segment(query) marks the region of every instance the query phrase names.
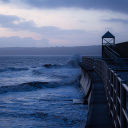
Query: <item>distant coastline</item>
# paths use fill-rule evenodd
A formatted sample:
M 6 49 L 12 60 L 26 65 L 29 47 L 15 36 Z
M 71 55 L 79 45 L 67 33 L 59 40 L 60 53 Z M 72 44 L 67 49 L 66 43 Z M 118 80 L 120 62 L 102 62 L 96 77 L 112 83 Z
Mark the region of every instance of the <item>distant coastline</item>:
M 94 45 L 92 46 L 83 46 L 67 47 L 40 47 L 42 48 L 36 47 L 10 47 L 0 48 L 0 55 L 72 55 L 78 53 L 82 55 L 93 56 L 101 56 L 101 45 Z

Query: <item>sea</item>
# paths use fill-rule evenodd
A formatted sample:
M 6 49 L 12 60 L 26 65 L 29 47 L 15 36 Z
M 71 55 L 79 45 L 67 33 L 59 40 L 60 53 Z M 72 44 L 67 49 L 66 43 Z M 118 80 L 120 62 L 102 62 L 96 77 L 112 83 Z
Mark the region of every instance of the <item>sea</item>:
M 77 99 L 83 99 L 85 95 L 79 83 L 80 76 L 81 74 L 81 70 L 78 64 L 81 60 L 81 55 L 77 54 L 70 56 L 32 56 L 34 55 L 28 56 L 0 56 L 0 128 L 85 128 L 88 112 L 88 105 L 84 105 L 81 103 L 73 102 Z

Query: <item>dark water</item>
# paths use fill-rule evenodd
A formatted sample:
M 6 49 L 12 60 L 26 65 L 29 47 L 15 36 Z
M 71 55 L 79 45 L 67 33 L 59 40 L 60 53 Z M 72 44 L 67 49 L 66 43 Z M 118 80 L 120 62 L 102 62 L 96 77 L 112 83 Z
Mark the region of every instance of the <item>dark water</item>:
M 70 128 L 68 127 L 77 128 L 84 128 L 86 121 L 88 109 L 88 106 L 81 104 L 74 104 L 72 99 L 83 99 L 84 95 L 79 86 L 80 69 L 78 63 L 81 59 L 79 55 L 72 56 L 0 56 L 0 128 L 36 128 L 40 127 L 42 128 L 46 127 L 47 128 Z

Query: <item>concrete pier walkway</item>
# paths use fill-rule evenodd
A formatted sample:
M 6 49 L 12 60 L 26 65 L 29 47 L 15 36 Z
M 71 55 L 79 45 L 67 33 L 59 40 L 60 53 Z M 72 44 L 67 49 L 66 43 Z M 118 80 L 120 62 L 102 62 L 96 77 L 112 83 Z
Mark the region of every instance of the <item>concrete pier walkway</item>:
M 92 91 L 90 104 L 88 116 L 86 124 L 86 127 L 84 128 L 114 128 L 114 127 L 113 123 L 112 118 L 109 114 L 109 111 L 107 105 L 107 101 L 105 96 L 105 92 L 104 88 L 103 83 L 99 75 L 93 70 L 86 66 L 81 63 L 80 64 L 81 68 L 88 70 L 89 74 L 90 73 L 92 80 Z

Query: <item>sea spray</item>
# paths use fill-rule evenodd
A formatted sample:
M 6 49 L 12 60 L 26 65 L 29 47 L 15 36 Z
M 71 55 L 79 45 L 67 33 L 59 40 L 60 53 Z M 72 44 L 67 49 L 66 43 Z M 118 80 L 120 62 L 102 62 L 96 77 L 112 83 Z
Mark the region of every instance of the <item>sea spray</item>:
M 79 62 L 81 62 L 81 55 L 80 54 L 76 54 L 72 56 L 71 57 L 68 63 L 66 64 L 69 65 L 70 65 L 75 68 L 79 68 Z

